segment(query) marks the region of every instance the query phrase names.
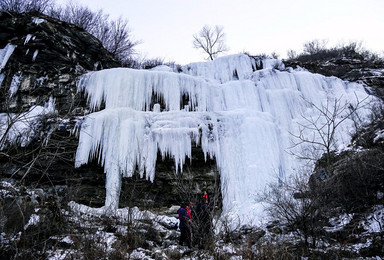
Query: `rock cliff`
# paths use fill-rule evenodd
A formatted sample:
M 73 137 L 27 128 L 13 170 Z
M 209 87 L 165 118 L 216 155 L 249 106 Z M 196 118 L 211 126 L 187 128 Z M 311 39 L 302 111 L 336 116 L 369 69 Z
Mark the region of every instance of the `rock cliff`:
M 2 140 L 2 146 L 7 147 L 0 156 L 0 172 L 2 177 L 13 178 L 57 193 L 61 199 L 70 200 L 96 207 L 104 205 L 105 193 L 105 175 L 102 168 L 95 162 L 78 169 L 74 168 L 74 156 L 77 146 L 76 125 L 88 110 L 84 94 L 78 92 L 76 86 L 78 77 L 88 71 L 111 68 L 120 66 L 119 62 L 107 51 L 95 37 L 78 27 L 41 14 L 18 14 L 2 12 L 0 16 L 0 47 L 6 57 L 6 51 L 14 50 L 1 68 L 0 75 L 1 90 L 0 103 L 0 112 L 4 115 L 21 115 L 32 118 L 31 108 L 38 106 L 46 107 L 54 105 L 54 111 L 34 121 L 34 130 L 29 130 L 31 142 L 22 141 L 20 147 L 7 144 L 7 140 Z M 218 175 L 212 161 L 205 162 L 201 151 L 196 146 L 193 160 L 196 167 L 182 178 L 175 178 L 172 161 L 158 163 L 158 176 L 153 183 L 139 178 L 125 179 L 121 196 L 121 206 L 134 205 L 149 207 L 161 207 L 179 203 L 182 200 L 193 200 L 195 195 L 206 190 L 211 193 L 215 192 Z M 189 187 L 186 192 L 181 189 L 182 184 L 194 175 L 194 187 Z M 27 133 L 19 133 L 16 139 L 22 139 L 21 135 Z

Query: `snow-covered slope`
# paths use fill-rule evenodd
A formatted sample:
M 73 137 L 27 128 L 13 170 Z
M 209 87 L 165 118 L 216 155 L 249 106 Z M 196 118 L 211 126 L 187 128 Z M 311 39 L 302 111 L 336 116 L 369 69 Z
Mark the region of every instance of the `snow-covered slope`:
M 304 121 L 303 117 L 318 117 L 318 111 L 312 105 L 333 104 L 333 100 L 338 99 L 340 103 L 350 102 L 354 104 L 359 100 L 365 100 L 368 95 L 363 86 L 355 83 L 348 83 L 334 77 L 326 77 L 304 71 L 278 71 L 272 67 L 284 68 L 280 61 L 273 60 L 264 60 L 264 69 L 256 70 L 256 60 L 246 55 L 230 55 L 211 62 L 191 64 L 183 67 L 182 73 L 162 71 L 150 71 L 126 69 L 121 68 L 89 73 L 83 77 L 79 84 L 79 89 L 87 93 L 90 106 L 94 111 L 100 109 L 101 104 L 105 104 L 105 109 L 88 115 L 82 125 L 79 144 L 76 156 L 76 166 L 86 164 L 90 158 L 97 158 L 104 167 L 107 177 L 106 207 L 117 208 L 122 176 L 130 177 L 137 165 L 142 176 L 152 181 L 156 178 L 155 167 L 158 150 L 164 156 L 169 156 L 174 159 L 177 171 L 182 171 L 186 158 L 191 158 L 191 147 L 194 142 L 200 145 L 206 157 L 215 158 L 221 175 L 224 213 L 228 213 L 234 222 L 239 218 L 242 224 L 253 222 L 262 212 L 261 204 L 257 200 L 257 194 L 262 191 L 268 182 L 275 181 L 275 177 L 285 178 L 299 168 L 302 163 L 286 151 L 292 146 L 292 133 L 299 133 L 298 123 Z M 349 142 L 349 135 L 352 123 L 347 120 L 338 129 L 336 146 L 340 148 Z M 182 100 L 188 97 L 189 103 L 181 107 Z M 152 100 L 161 100 L 162 104 L 152 104 Z

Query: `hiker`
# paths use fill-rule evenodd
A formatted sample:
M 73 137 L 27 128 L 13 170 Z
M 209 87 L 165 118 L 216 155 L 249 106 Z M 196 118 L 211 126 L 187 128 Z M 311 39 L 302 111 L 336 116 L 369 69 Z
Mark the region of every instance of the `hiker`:
M 187 205 L 186 203 L 182 203 L 182 204 L 178 211 L 177 211 L 180 223 L 179 226 L 181 234 L 180 237 L 179 244 L 183 246 L 186 241 L 188 247 L 192 248 L 191 233 L 191 220 L 187 211 Z
M 196 237 L 198 230 L 197 222 L 196 207 L 194 203 L 194 202 L 191 201 L 188 206 L 187 209 L 187 211 L 191 220 L 190 224 L 191 230 L 191 237 L 192 245 L 194 245 L 196 240 Z
M 192 215 L 193 207 L 194 203 L 192 202 L 190 202 L 187 207 L 186 209 L 188 214 L 189 218 L 192 219 Z
M 204 196 L 201 198 L 201 202 L 197 205 L 196 209 L 197 221 L 197 225 L 198 229 L 197 230 L 198 236 L 196 239 L 196 241 L 199 246 L 199 248 L 204 248 L 206 245 L 211 235 L 212 229 L 211 217 L 210 210 L 208 205 L 208 201 L 207 197 Z
M 204 191 L 203 197 L 206 201 L 206 203 L 209 203 L 209 200 L 208 195 L 206 191 Z

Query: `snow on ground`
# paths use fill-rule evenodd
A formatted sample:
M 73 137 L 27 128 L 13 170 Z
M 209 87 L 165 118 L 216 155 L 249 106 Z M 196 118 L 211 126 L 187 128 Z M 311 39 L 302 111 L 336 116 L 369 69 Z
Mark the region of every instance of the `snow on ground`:
M 177 218 L 164 215 L 156 215 L 151 212 L 147 210 L 141 211 L 138 207 L 126 208 L 115 209 L 95 208 L 84 205 L 72 201 L 68 203 L 69 208 L 73 211 L 75 215 L 96 216 L 100 217 L 106 215 L 114 218 L 122 222 L 137 220 L 147 219 L 156 220 L 156 222 L 160 223 L 164 226 L 172 227 L 176 227 L 179 222 Z
M 330 232 L 336 232 L 342 230 L 346 225 L 350 223 L 353 218 L 354 214 L 341 214 L 343 215 L 329 219 L 330 227 L 324 227 L 325 231 Z
M 47 260 L 57 260 L 72 259 L 72 256 L 77 254 L 76 250 L 67 249 L 65 250 L 59 249 L 61 250 L 49 250 L 47 251 L 49 256 L 48 255 Z
M 318 118 L 320 123 L 325 123 L 316 107 L 331 107 L 336 100 L 341 106 L 349 103 L 353 105 L 363 100 L 367 103 L 372 101 L 361 84 L 345 82 L 335 77 L 327 77 L 301 70 L 291 70 L 280 71 L 273 68 L 281 66 L 276 60 L 263 60 L 264 68 L 256 71 L 260 61 L 245 55 L 230 55 L 210 62 L 190 64 L 182 67 L 182 73 L 171 72 L 167 70 L 148 71 L 119 68 L 99 71 L 86 74 L 79 83 L 79 90 L 86 92 L 91 109 L 95 111 L 105 102 L 105 110 L 88 114 L 81 127 L 79 144 L 76 156 L 76 167 L 86 164 L 90 158 L 97 158 L 107 174 L 106 188 L 107 192 L 105 208 L 117 208 L 122 177 L 130 177 L 138 165 L 141 176 L 153 181 L 156 175 L 154 171 L 158 152 L 164 157 L 168 156 L 174 159 L 176 171 L 183 171 L 183 166 L 191 156 L 192 143 L 200 144 L 206 157 L 215 158 L 221 176 L 223 200 L 223 212 L 233 223 L 256 224 L 262 220 L 264 215 L 262 203 L 257 202 L 258 194 L 263 191 L 267 183 L 274 181 L 276 177 L 285 178 L 299 168 L 302 163 L 287 152 L 295 141 L 290 133 L 300 134 L 299 124 L 304 124 L 308 118 Z M 353 124 L 349 119 L 337 128 L 335 148 L 343 148 L 350 140 L 350 133 Z M 151 101 L 154 95 L 165 104 L 151 107 Z M 184 96 L 189 97 L 189 103 L 180 106 Z M 368 113 L 368 109 L 358 110 L 363 115 Z M 302 133 L 307 136 L 313 132 L 308 130 Z M 315 140 L 319 140 L 320 136 L 314 136 Z M 299 153 L 298 146 L 294 152 Z M 346 114 L 340 114 L 340 119 Z
M 24 226 L 24 230 L 25 230 L 30 226 L 37 225 L 40 221 L 40 216 L 35 214 L 31 214 L 30 219 L 29 219 L 27 224 Z
M 367 219 L 362 223 L 361 224 L 364 228 L 366 230 L 371 233 L 375 233 L 384 232 L 384 206 L 382 205 L 377 205 L 372 209 L 372 213 L 368 215 Z

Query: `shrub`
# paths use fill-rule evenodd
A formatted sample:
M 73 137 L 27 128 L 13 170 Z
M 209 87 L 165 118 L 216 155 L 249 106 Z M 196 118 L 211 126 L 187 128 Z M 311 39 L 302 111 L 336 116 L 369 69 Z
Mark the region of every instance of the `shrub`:
M 309 244 L 309 238 L 312 237 L 312 245 L 315 245 L 316 241 L 316 233 L 318 228 L 319 222 L 315 220 L 319 212 L 319 210 L 313 198 L 315 194 L 311 192 L 308 182 L 309 176 L 306 172 L 294 176 L 286 181 L 280 180 L 279 183 L 274 183 L 270 184 L 267 190 L 262 196 L 262 200 L 267 203 L 266 211 L 268 215 L 277 220 L 280 224 L 284 226 L 290 231 L 296 232 L 299 238 L 301 238 L 305 248 L 308 248 Z
M 316 40 L 309 41 L 305 43 L 304 43 L 303 47 L 304 51 L 304 54 L 310 54 L 312 55 L 323 51 L 326 50 L 327 41 L 326 40 L 322 40 L 314 39 Z
M 287 55 L 289 60 L 296 60 L 302 62 L 308 62 L 323 61 L 331 59 L 339 59 L 344 58 L 361 60 L 361 61 L 378 63 L 382 64 L 383 60 L 376 54 L 370 51 L 363 48 L 361 42 L 352 41 L 347 44 L 341 43 L 333 47 L 327 47 L 327 40 L 312 40 L 304 43 L 303 48 L 303 52 L 299 54 L 292 50 L 288 51 Z

